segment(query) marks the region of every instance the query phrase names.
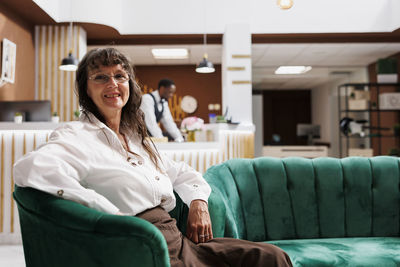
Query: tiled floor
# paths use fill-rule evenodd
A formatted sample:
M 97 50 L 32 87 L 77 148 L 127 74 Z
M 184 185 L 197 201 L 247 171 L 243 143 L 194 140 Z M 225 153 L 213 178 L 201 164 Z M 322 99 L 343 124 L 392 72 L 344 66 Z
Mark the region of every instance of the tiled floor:
M 24 258 L 23 249 L 22 245 L 0 245 L 0 266 L 9 267 L 25 267 L 25 263 Z

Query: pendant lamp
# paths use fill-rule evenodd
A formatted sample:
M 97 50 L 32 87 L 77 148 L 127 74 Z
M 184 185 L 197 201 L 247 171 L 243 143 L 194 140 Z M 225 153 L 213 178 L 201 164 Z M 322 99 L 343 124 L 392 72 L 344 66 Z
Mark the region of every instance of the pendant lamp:
M 60 70 L 67 71 L 76 71 L 78 66 L 78 62 L 77 58 L 74 57 L 72 53 L 72 43 L 71 45 L 71 49 L 67 57 L 63 59 L 62 58 L 61 64 L 59 67 Z M 72 22 L 70 22 L 70 31 L 68 43 L 72 42 Z
M 203 60 L 197 65 L 196 70 L 197 73 L 213 73 L 215 70 L 213 63 L 210 61 L 208 61 L 208 54 L 205 52 L 203 58 Z M 204 51 L 207 51 L 206 50 L 206 33 L 204 33 L 204 39 L 203 37 L 204 43 Z

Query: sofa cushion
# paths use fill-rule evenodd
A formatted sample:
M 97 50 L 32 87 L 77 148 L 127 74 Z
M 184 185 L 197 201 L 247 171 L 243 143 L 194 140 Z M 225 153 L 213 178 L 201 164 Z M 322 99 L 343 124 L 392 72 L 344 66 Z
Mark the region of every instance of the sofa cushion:
M 311 267 L 316 266 L 320 267 L 327 266 L 349 266 L 353 267 L 358 266 L 368 267 L 369 266 L 374 267 L 378 266 L 391 267 L 400 266 L 400 238 L 392 237 L 370 237 L 365 238 L 335 238 L 313 239 L 281 240 L 267 242 L 278 246 L 288 253 L 295 267 L 304 266 Z

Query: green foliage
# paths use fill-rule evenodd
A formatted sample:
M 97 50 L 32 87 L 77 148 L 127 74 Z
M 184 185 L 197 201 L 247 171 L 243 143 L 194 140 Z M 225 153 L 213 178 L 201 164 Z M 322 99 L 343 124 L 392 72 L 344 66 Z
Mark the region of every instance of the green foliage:
M 79 118 L 80 114 L 80 111 L 79 110 L 75 110 L 74 112 L 74 116 L 75 118 Z

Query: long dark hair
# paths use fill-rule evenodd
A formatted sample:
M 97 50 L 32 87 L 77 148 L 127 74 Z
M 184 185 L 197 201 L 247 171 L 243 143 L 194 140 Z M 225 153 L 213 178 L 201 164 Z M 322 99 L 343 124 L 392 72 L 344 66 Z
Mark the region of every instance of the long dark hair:
M 152 142 L 149 138 L 144 120 L 144 114 L 139 107 L 141 103 L 142 95 L 140 87 L 136 81 L 134 72 L 132 66 L 124 55 L 116 49 L 112 48 L 100 48 L 89 51 L 80 62 L 76 74 L 76 91 L 79 98 L 79 103 L 83 113 L 86 115 L 90 112 L 105 124 L 105 119 L 101 114 L 97 107 L 87 93 L 87 89 L 88 75 L 89 71 L 97 69 L 101 66 L 108 66 L 119 65 L 130 75 L 129 84 L 129 97 L 127 103 L 122 109 L 120 127 L 123 130 L 134 132 L 140 137 L 142 145 L 149 155 L 150 158 L 157 168 L 159 168 L 158 161 L 160 159 L 160 155 Z

